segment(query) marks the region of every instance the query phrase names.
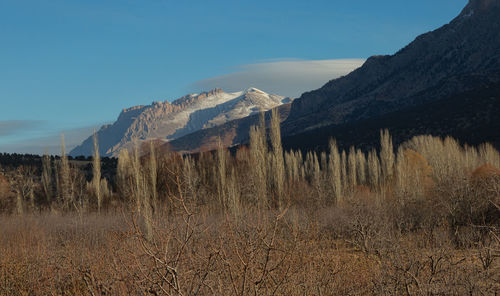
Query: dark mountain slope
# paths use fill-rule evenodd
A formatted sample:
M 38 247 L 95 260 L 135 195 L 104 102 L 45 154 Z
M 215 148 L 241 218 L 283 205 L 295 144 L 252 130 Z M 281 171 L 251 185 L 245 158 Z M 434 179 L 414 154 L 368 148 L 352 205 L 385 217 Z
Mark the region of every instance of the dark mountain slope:
M 290 115 L 281 127 L 285 135 L 291 135 L 325 126 L 375 118 L 386 114 L 414 106 L 440 100 L 465 91 L 483 88 L 500 80 L 500 0 L 472 0 L 464 9 L 461 14 L 450 23 L 434 31 L 420 36 L 413 42 L 392 56 L 378 56 L 370 58 L 363 66 L 345 77 L 331 81 L 321 88 L 304 94 L 293 102 Z
M 352 144 L 365 149 L 378 146 L 379 136 L 379 129 L 388 128 L 393 136 L 395 144 L 405 141 L 416 135 L 425 134 L 444 137 L 451 136 L 464 143 L 473 144 L 479 144 L 485 141 L 490 141 L 500 150 L 500 83 L 495 83 L 485 87 L 454 95 L 447 98 L 408 108 L 376 118 L 363 120 L 337 125 L 328 126 L 286 137 L 283 139 L 284 149 L 316 150 L 326 150 L 330 138 L 335 137 L 342 149 L 348 149 Z
M 346 146 L 360 144 L 367 147 L 377 143 L 380 128 L 389 128 L 393 133 L 397 143 L 417 134 L 450 135 L 472 144 L 486 141 L 495 142 L 497 146 L 500 140 L 498 110 L 498 97 L 500 78 L 500 0 L 471 0 L 457 18 L 437 30 L 419 36 L 410 44 L 392 56 L 373 56 L 360 68 L 346 76 L 329 82 L 320 89 L 305 93 L 298 99 L 294 100 L 289 111 L 283 116 L 282 130 L 285 147 L 310 149 L 325 147 L 330 137 L 335 137 Z M 217 137 L 222 137 L 225 145 L 230 146 L 247 143 L 250 126 L 257 123 L 256 117 L 232 121 L 219 127 L 192 134 L 172 142 L 172 149 L 180 151 L 198 151 L 202 146 L 213 148 Z

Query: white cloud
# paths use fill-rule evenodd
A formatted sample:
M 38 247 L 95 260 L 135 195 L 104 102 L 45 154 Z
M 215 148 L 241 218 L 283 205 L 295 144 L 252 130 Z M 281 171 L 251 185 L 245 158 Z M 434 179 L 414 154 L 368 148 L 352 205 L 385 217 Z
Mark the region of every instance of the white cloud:
M 255 87 L 267 92 L 295 98 L 300 96 L 304 92 L 316 89 L 322 86 L 327 82 L 331 80 L 347 74 L 359 67 L 366 61 L 363 59 L 339 59 L 335 60 L 287 60 L 275 61 L 239 66 L 236 72 L 199 81 L 191 85 L 191 89 L 197 92 L 203 91 L 215 88 L 221 88 L 226 91 L 238 91 L 251 87 Z

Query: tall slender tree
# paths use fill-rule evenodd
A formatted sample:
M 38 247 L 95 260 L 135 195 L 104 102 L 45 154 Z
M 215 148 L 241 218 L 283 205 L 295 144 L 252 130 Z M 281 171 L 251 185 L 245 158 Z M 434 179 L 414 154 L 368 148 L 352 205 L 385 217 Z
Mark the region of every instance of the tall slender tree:
M 341 169 L 341 160 L 336 141 L 335 139 L 331 139 L 329 143 L 329 154 L 328 169 L 328 173 L 330 184 L 334 199 L 334 201 L 336 204 L 341 197 L 342 192 Z
M 43 190 L 46 200 L 50 207 L 52 201 L 53 193 L 52 169 L 52 162 L 50 156 L 46 153 L 45 153 L 42 158 L 42 174 L 41 179 Z
M 61 134 L 61 155 L 59 175 L 60 191 L 59 195 L 63 206 L 69 209 L 73 204 L 73 198 L 71 190 L 70 167 L 68 158 L 66 154 L 65 141 L 64 134 Z
M 276 197 L 278 209 L 282 209 L 284 205 L 284 188 L 285 174 L 283 154 L 281 139 L 280 121 L 280 117 L 278 109 L 274 108 L 271 112 L 271 116 L 270 137 L 272 149 L 272 166 L 271 164 L 274 193 Z
M 382 178 L 385 180 L 392 179 L 395 160 L 394 149 L 392 139 L 387 129 L 380 131 L 380 142 L 381 146 L 380 151 L 381 169 L 382 173 Z
M 268 149 L 267 145 L 264 112 L 260 112 L 259 126 L 252 126 L 250 130 L 250 154 L 252 175 L 254 182 L 254 190 L 256 197 L 257 206 L 259 210 L 263 210 L 267 203 L 267 196 L 268 188 L 267 179 L 268 174 L 267 161 Z
M 97 134 L 95 130 L 94 129 L 93 140 L 93 147 L 94 151 L 93 156 L 93 172 L 92 187 L 97 200 L 97 204 L 98 212 L 102 211 L 101 210 L 102 204 L 103 195 L 102 197 L 101 182 L 101 160 L 99 151 L 99 147 Z

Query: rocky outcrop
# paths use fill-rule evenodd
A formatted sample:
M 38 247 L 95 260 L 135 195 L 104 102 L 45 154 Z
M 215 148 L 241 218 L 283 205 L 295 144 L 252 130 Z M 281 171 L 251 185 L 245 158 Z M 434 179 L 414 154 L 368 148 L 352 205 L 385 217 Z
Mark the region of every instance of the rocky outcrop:
M 246 117 L 257 113 L 262 110 L 267 110 L 290 101 L 289 99 L 276 95 L 271 95 L 254 88 L 250 88 L 245 91 L 233 93 L 227 93 L 220 89 L 216 89 L 199 94 L 191 94 L 180 98 L 172 102 L 154 102 L 150 105 L 133 107 L 123 110 L 116 121 L 110 125 L 103 126 L 97 133 L 100 146 L 100 153 L 104 156 L 116 156 L 122 148 L 130 148 L 135 140 L 142 141 L 153 139 L 168 142 L 197 131 L 214 127 L 230 121 Z M 93 141 L 91 136 L 69 153 L 73 156 L 93 154 Z
M 259 125 L 260 115 L 256 114 L 239 119 L 230 121 L 215 127 L 200 130 L 174 140 L 166 144 L 169 150 L 185 153 L 195 153 L 217 149 L 219 139 L 220 139 L 224 147 L 231 147 L 241 145 L 249 142 L 249 133 L 251 126 Z M 286 103 L 277 107 L 281 122 L 282 122 L 288 117 L 291 105 L 291 103 Z M 269 125 L 271 114 L 269 110 L 265 114 L 266 121 Z

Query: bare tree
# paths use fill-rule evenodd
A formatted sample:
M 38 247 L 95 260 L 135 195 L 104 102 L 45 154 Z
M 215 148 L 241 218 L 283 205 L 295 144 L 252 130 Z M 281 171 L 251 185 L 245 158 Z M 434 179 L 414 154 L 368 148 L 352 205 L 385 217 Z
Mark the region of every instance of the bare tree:
M 357 185 L 357 168 L 356 153 L 355 149 L 352 145 L 349 150 L 348 159 L 348 181 L 351 191 L 353 191 Z
M 97 207 L 99 213 L 101 211 L 102 203 L 102 202 L 101 179 L 101 162 L 98 143 L 98 139 L 96 131 L 94 129 L 93 140 L 93 147 L 94 151 L 93 158 L 93 175 L 92 184 L 93 190 L 97 200 Z
M 377 152 L 374 148 L 369 152 L 368 157 L 367 165 L 368 169 L 368 182 L 373 190 L 378 190 L 380 185 L 379 183 L 380 181 L 380 162 L 378 157 Z
M 50 207 L 52 201 L 53 195 L 53 188 L 52 163 L 51 159 L 49 155 L 45 154 L 42 158 L 42 172 L 41 181 L 46 200 Z
M 285 174 L 283 154 L 281 139 L 280 122 L 280 118 L 278 109 L 274 108 L 271 112 L 271 120 L 270 135 L 272 150 L 272 163 L 271 167 L 272 171 L 271 177 L 272 176 L 274 191 L 276 196 L 278 209 L 282 209 L 285 205 L 284 196 L 284 188 Z
M 226 169 L 227 163 L 226 159 L 227 159 L 226 151 L 222 145 L 221 139 L 219 138 L 217 143 L 218 147 L 217 152 L 217 187 L 219 202 L 222 209 L 224 212 L 228 207 L 226 187 L 227 189 L 227 182 Z
M 26 207 L 25 204 L 26 200 L 30 202 L 30 207 L 33 211 L 35 208 L 35 200 L 34 189 L 36 185 L 35 180 L 35 168 L 30 166 L 21 166 L 16 169 L 14 176 L 11 179 L 11 187 L 14 191 L 16 195 L 16 209 L 18 214 L 23 215 Z
M 59 174 L 58 179 L 59 177 L 59 190 L 60 188 L 59 196 L 64 208 L 68 209 L 73 203 L 73 198 L 71 190 L 70 167 L 67 155 L 66 155 L 64 134 L 61 134 L 61 156 Z
M 356 152 L 356 159 L 357 177 L 360 184 L 360 185 L 364 185 L 366 182 L 366 158 L 364 153 L 359 149 L 357 149 Z
M 389 180 L 393 175 L 393 169 L 395 160 L 393 143 L 392 142 L 392 138 L 389 133 L 387 129 L 380 131 L 380 144 L 381 146 L 380 153 L 382 177 L 385 180 Z
M 254 184 L 254 189 L 257 200 L 257 207 L 262 211 L 267 204 L 267 190 L 268 186 L 267 181 L 268 172 L 267 163 L 267 158 L 268 152 L 266 138 L 265 120 L 264 113 L 261 111 L 259 126 L 252 126 L 250 130 L 250 157 L 251 161 L 250 170 L 251 168 Z
M 150 141 L 150 145 L 149 154 L 150 155 L 149 162 L 149 170 L 151 189 L 151 204 L 155 210 L 158 210 L 158 202 L 159 204 L 158 195 L 157 182 L 158 174 L 158 170 L 157 157 L 155 145 L 154 141 Z
M 329 143 L 329 150 L 328 173 L 335 203 L 341 198 L 342 193 L 341 168 L 342 165 L 336 141 L 332 138 Z

